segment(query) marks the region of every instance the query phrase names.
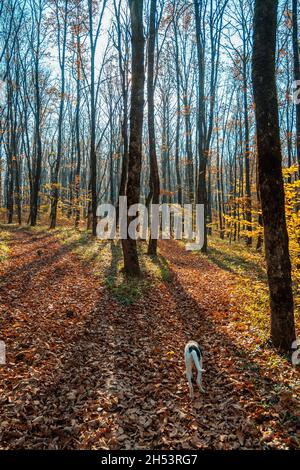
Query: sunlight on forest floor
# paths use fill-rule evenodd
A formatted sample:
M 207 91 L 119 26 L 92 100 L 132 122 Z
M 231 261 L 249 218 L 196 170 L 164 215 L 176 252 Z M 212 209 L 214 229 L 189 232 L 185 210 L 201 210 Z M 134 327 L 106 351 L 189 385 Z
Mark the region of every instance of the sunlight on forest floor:
M 158 286 L 160 282 L 169 281 L 170 271 L 168 262 L 160 253 L 157 259 L 147 256 L 147 244 L 143 242 L 139 244 L 139 253 L 142 275 L 140 280 L 127 278 L 122 271 L 123 265 L 122 247 L 120 241 L 101 241 L 93 238 L 90 232 L 85 230 L 76 230 L 71 227 L 59 227 L 52 232 L 62 244 L 67 245 L 69 250 L 77 254 L 83 263 L 87 263 L 104 286 L 109 289 L 114 298 L 123 304 L 130 305 L 143 296 L 143 292 L 151 285 Z M 241 329 L 245 323 L 250 326 L 252 330 L 262 342 L 267 341 L 269 334 L 269 296 L 265 263 L 263 252 L 259 252 L 252 248 L 246 247 L 241 241 L 230 244 L 228 240 L 222 240 L 218 237 L 209 237 L 209 251 L 207 257 L 212 263 L 228 273 L 234 278 L 233 287 L 234 295 L 238 300 L 240 306 L 239 321 Z M 10 229 L 1 232 L 0 255 L 0 262 L 6 258 L 9 252 Z M 296 328 L 300 331 L 300 287 L 298 282 L 294 282 Z M 25 225 L 22 229 L 39 232 L 47 230 L 47 226 L 30 227 Z M 17 225 L 12 225 L 11 230 L 20 229 Z M 196 252 L 194 256 L 205 256 Z M 184 242 L 178 242 L 181 246 Z
M 263 252 L 259 252 L 254 248 L 247 247 L 241 242 L 234 242 L 232 245 L 227 239 L 223 240 L 218 237 L 214 236 L 209 238 L 208 244 L 209 248 L 207 255 L 200 254 L 196 251 L 195 256 L 205 256 L 216 266 L 234 276 L 234 283 L 233 287 L 234 295 L 240 306 L 240 312 L 237 313 L 242 328 L 244 324 L 250 325 L 253 331 L 261 341 L 267 341 L 269 334 L 270 315 L 269 298 L 269 294 L 265 261 Z M 295 317 L 296 325 L 296 329 L 300 330 L 300 286 L 297 278 L 294 278 Z
M 269 315 L 265 315 L 269 310 L 269 294 L 266 269 L 263 253 L 257 252 L 254 248 L 250 248 L 241 243 L 237 243 L 231 244 L 227 241 L 219 238 L 210 238 L 209 259 L 221 268 L 235 275 L 237 280 L 235 288 L 237 298 L 240 299 L 245 321 L 250 322 L 252 326 L 267 334 L 269 326 Z M 296 328 L 300 329 L 300 286 L 296 278 L 294 278 L 294 292 L 295 306 Z
M 122 248 L 120 242 L 111 240 L 107 241 L 98 240 L 92 237 L 89 231 L 79 231 L 72 228 L 64 227 L 60 227 L 51 232 L 62 244 L 67 245 L 70 250 L 78 255 L 83 263 L 86 263 L 92 267 L 93 274 L 97 276 L 102 284 L 109 289 L 115 299 L 124 304 L 129 305 L 133 303 L 141 297 L 145 289 L 168 279 L 169 275 L 168 263 L 160 254 L 157 259 L 147 256 L 147 244 L 142 242 L 139 246 L 139 256 L 141 267 L 142 275 L 141 279 L 130 279 L 122 272 L 123 264 Z M 47 227 L 38 227 L 34 228 L 28 227 L 26 229 L 37 231 L 44 231 Z
M 0 246 L 0 263 L 7 259 L 9 252 L 8 242 L 10 237 L 10 232 L 6 230 L 2 230 L 2 227 L 0 226 L 1 231 Z

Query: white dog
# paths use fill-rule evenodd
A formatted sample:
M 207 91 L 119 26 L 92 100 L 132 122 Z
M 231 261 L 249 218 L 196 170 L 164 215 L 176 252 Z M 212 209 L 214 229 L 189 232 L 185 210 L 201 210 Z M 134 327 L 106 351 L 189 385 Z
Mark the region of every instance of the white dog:
M 202 372 L 206 372 L 205 371 L 202 366 L 203 364 L 203 353 L 198 343 L 194 341 L 189 341 L 185 347 L 185 353 L 184 351 L 185 356 L 186 374 L 189 386 L 190 396 L 192 400 L 194 397 L 192 378 L 193 373 L 192 370 L 194 364 L 197 370 L 197 383 L 199 390 L 205 393 L 205 391 L 202 386 Z

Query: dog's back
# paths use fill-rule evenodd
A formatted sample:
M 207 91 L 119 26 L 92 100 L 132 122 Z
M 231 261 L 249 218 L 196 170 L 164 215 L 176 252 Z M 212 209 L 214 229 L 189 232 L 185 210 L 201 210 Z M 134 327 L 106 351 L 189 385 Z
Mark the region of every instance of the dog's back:
M 185 347 L 185 357 L 189 356 L 187 355 L 192 355 L 192 352 L 195 351 L 197 355 L 199 362 L 203 356 L 203 353 L 199 344 L 195 341 L 192 340 L 188 342 Z

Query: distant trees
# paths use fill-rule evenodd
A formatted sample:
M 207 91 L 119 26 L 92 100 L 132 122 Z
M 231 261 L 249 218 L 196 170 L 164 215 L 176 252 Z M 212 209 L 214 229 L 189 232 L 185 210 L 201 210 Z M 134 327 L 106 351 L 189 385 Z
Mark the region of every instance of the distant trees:
M 278 107 L 275 70 L 276 33 L 278 1 L 270 0 L 255 0 L 253 59 L 253 83 L 255 106 L 257 136 L 258 180 L 263 216 L 265 248 L 270 295 L 271 313 L 271 338 L 274 346 L 283 350 L 289 351 L 295 338 L 294 314 L 291 269 L 285 213 L 285 203 L 282 170 L 282 160 L 278 113 Z
M 1 77 L 1 94 L 6 93 L 6 106 L 2 106 L 1 127 L 2 125 L 0 145 L 4 146 L 6 157 L 5 194 L 7 214 L 7 221 L 10 225 L 13 221 L 14 208 L 16 208 L 18 224 L 22 223 L 21 178 L 20 146 L 21 138 L 21 134 L 19 126 L 20 95 L 16 91 L 20 87 L 21 73 L 19 59 L 21 43 L 20 38 L 20 29 L 23 23 L 24 7 L 19 5 L 15 0 L 7 0 L 1 7 L 1 35 L 2 43 L 0 47 L 0 58 L 2 62 Z

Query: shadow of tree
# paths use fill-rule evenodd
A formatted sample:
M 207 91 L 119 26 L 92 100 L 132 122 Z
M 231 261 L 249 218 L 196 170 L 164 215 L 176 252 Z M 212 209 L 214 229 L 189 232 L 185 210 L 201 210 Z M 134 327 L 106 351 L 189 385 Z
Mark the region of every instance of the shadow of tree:
M 255 274 L 256 278 L 261 281 L 267 283 L 267 276 L 266 272 L 260 266 L 253 262 L 240 256 L 236 252 L 228 253 L 225 251 L 220 250 L 214 247 L 209 247 L 208 258 L 209 259 L 220 268 L 224 270 L 233 274 L 238 275 L 245 273 L 253 278 L 253 274 Z

